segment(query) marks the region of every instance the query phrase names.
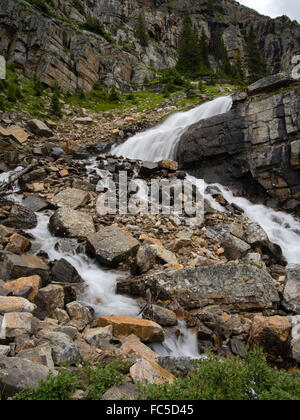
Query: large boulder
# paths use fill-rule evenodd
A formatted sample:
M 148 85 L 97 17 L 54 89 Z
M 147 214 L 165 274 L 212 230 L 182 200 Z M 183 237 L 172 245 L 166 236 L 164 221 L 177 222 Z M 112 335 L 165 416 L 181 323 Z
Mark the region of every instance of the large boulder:
M 0 296 L 0 314 L 4 314 L 12 312 L 24 312 L 33 313 L 36 307 L 36 306 L 27 300 L 21 297 L 6 297 Z
M 93 219 L 89 214 L 79 211 L 68 208 L 62 208 L 57 210 L 50 219 L 49 226 L 51 233 L 56 236 L 62 237 L 81 238 L 85 238 L 94 233 L 95 229 Z
M 56 195 L 51 201 L 51 205 L 52 204 L 57 207 L 62 208 L 64 207 L 73 209 L 75 210 L 83 206 L 88 202 L 90 198 L 90 194 L 88 192 L 78 189 L 73 188 L 70 188 L 63 190 Z
M 51 271 L 53 279 L 54 282 L 61 283 L 79 283 L 83 282 L 83 281 L 76 269 L 69 263 L 66 259 L 62 258 L 54 264 Z
M 33 315 L 30 313 L 26 313 L 12 312 L 10 313 L 6 313 L 3 318 L 1 332 L 1 336 L 7 338 L 15 338 L 22 335 L 27 334 L 32 334 L 32 329 Z
M 99 317 L 98 322 L 99 327 L 105 327 L 112 324 L 113 330 L 113 335 L 117 337 L 126 337 L 132 334 L 136 335 L 140 339 L 145 342 L 160 342 L 164 341 L 164 332 L 161 326 L 151 321 L 135 318 L 123 316 L 113 316 L 109 317 Z
M 268 355 L 275 356 L 287 356 L 289 352 L 289 345 L 288 341 L 292 327 L 291 323 L 287 317 L 282 317 L 278 316 L 270 317 L 256 316 L 253 322 L 249 340 L 249 345 L 257 345 L 261 346 Z
M 37 387 L 40 381 L 47 380 L 51 370 L 46 367 L 24 359 L 7 357 L 0 356 L 0 388 L 5 397 L 10 397 L 17 393 L 28 389 Z
M 153 361 L 144 359 L 139 359 L 130 369 L 130 375 L 134 383 L 154 384 L 159 385 L 166 383 L 173 383 L 175 378 L 172 374 Z
M 123 230 L 116 226 L 110 226 L 102 229 L 98 232 L 89 236 L 88 238 L 87 251 L 91 257 L 94 257 L 102 264 L 109 267 L 116 267 L 121 262 L 125 260 L 130 256 L 135 256 L 139 247 L 139 242 L 129 234 L 124 232 Z
M 292 328 L 291 341 L 291 354 L 292 358 L 296 361 L 296 363 L 300 364 L 300 317 L 299 315 L 297 316 L 291 317 Z
M 286 309 L 300 314 L 300 264 L 289 264 L 286 269 L 286 285 L 284 291 L 284 305 Z
M 49 276 L 49 267 L 41 258 L 31 255 L 23 255 L 19 256 L 17 255 L 4 255 L 3 262 L 1 268 L 1 275 L 2 279 L 6 281 L 11 280 L 17 279 L 21 277 L 27 277 L 36 275 L 40 276 L 43 281 L 43 283 L 47 283 Z
M 34 313 L 36 317 L 42 320 L 47 317 L 51 317 L 54 315 L 56 308 L 63 309 L 65 304 L 65 297 L 64 290 L 63 286 L 51 284 L 46 287 L 41 289 L 40 289 L 34 301 L 35 305 L 36 305 L 36 309 Z
M 42 286 L 42 281 L 40 277 L 40 276 L 35 275 L 37 276 L 23 277 L 13 281 L 7 282 L 4 287 L 15 295 L 20 293 L 25 289 L 29 287 L 31 288 L 31 290 L 28 296 L 28 300 L 33 301 L 38 293 L 39 290 Z
M 143 314 L 143 318 L 151 320 L 155 322 L 164 327 L 169 327 L 176 326 L 177 324 L 177 318 L 176 314 L 172 311 L 157 305 L 152 304 L 154 305 L 150 305 L 144 310 Z
M 35 134 L 41 137 L 52 137 L 53 135 L 53 133 L 49 127 L 43 122 L 39 120 L 35 119 L 28 121 L 27 125 L 30 130 Z
M 145 297 L 147 289 L 151 289 L 153 296 L 159 296 L 160 299 L 171 299 L 177 301 L 184 309 L 192 309 L 204 307 L 210 305 L 218 305 L 225 309 L 229 309 L 233 311 L 259 310 L 267 308 L 273 308 L 279 301 L 279 296 L 272 278 L 267 272 L 251 265 L 212 265 L 207 267 L 202 266 L 177 270 L 162 271 L 151 275 L 136 278 L 118 279 L 117 292 L 137 296 L 141 296 Z

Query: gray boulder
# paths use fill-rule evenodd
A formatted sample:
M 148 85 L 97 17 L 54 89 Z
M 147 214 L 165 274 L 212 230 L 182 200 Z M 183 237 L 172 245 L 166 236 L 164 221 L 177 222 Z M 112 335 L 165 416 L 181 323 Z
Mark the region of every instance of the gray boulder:
M 289 264 L 286 269 L 286 284 L 284 292 L 284 305 L 287 310 L 295 312 L 300 314 L 300 264 Z

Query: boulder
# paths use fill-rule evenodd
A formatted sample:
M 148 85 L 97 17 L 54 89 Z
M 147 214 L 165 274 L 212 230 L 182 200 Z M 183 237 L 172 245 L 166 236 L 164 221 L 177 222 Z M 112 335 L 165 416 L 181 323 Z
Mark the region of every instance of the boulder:
M 48 344 L 52 349 L 52 355 L 55 366 L 61 366 L 65 364 L 74 365 L 81 361 L 81 356 L 78 348 L 73 342 L 69 336 L 63 333 L 59 332 L 54 332 L 42 330 L 37 334 L 37 338 L 40 345 L 44 344 Z
M 1 275 L 2 279 L 6 281 L 11 280 L 17 279 L 21 277 L 26 277 L 33 276 L 37 275 L 41 277 L 43 283 L 47 283 L 49 276 L 49 267 L 41 258 L 31 255 L 20 255 L 22 256 L 14 255 L 5 255 L 3 259 L 1 270 Z
M 48 137 L 48 138 L 53 136 L 53 132 L 51 130 L 46 124 L 39 120 L 35 119 L 28 121 L 27 125 L 31 132 L 41 137 Z
M 237 237 L 230 232 L 230 225 L 216 225 L 218 226 L 209 227 L 207 228 L 206 235 L 210 237 L 220 239 L 220 244 L 224 249 L 224 254 L 228 260 L 234 260 L 239 259 L 245 256 L 251 248 L 249 244 Z
M 107 327 L 101 328 L 93 328 L 86 331 L 84 335 L 84 340 L 89 344 L 98 348 L 102 348 L 103 347 L 103 343 L 108 341 L 108 342 L 112 339 L 113 335 L 112 333 L 113 331 L 112 325 L 108 325 Z
M 31 276 L 29 277 L 23 277 L 13 281 L 6 283 L 4 287 L 8 290 L 15 294 L 17 294 L 26 288 L 29 287 L 31 288 L 31 291 L 27 299 L 33 302 L 39 290 L 42 286 L 42 281 L 40 277 L 41 276 Z
M 31 242 L 26 238 L 23 236 L 16 233 L 15 233 L 9 238 L 9 242 L 5 249 L 8 253 L 9 252 L 16 254 L 21 255 L 25 253 L 30 250 L 31 246 Z
M 89 125 L 93 123 L 95 121 L 90 117 L 78 117 L 80 118 L 76 118 L 75 121 L 76 124 L 87 125 Z
M 178 377 L 179 376 L 182 378 L 186 378 L 190 373 L 196 369 L 196 367 L 194 363 L 196 361 L 188 357 L 159 357 L 157 363 L 165 369 L 171 373 Z
M 137 270 L 139 274 L 143 274 L 147 272 L 153 268 L 155 264 L 156 257 L 156 253 L 154 249 L 149 245 L 142 245 L 138 250 L 136 257 L 136 262 Z
M 37 195 L 31 195 L 27 197 L 26 197 L 24 201 L 23 200 L 23 205 L 30 210 L 34 212 L 38 212 L 45 209 L 49 206 L 49 203 L 43 198 Z
M 156 363 L 156 362 L 144 359 L 139 359 L 130 369 L 130 375 L 134 382 L 134 383 L 153 384 L 160 385 L 166 382 L 172 384 L 174 381 L 174 376 L 169 372 Z
M 287 310 L 292 311 L 296 313 L 300 313 L 300 264 L 289 264 L 286 268 L 286 285 L 284 291 L 284 305 Z
M 157 362 L 159 358 L 159 355 L 152 350 L 146 345 L 141 342 L 139 338 L 134 335 L 130 335 L 123 343 L 120 349 L 120 353 L 127 358 L 132 358 L 136 360 L 140 358 L 148 360 Z
M 157 305 L 149 305 L 143 313 L 143 318 L 151 320 L 164 327 L 169 327 L 176 326 L 177 324 L 177 318 L 176 314 L 172 311 Z
M 185 309 L 192 309 L 201 308 L 210 305 L 218 305 L 223 308 L 235 311 L 260 310 L 267 308 L 273 308 L 279 301 L 279 296 L 272 278 L 269 273 L 254 266 L 248 265 L 218 265 L 200 266 L 178 270 L 167 270 L 156 273 L 152 275 L 147 275 L 136 278 L 118 279 L 117 288 L 118 293 L 145 297 L 147 289 L 151 289 L 152 295 L 157 296 L 161 299 L 169 299 L 174 300 Z
M 102 264 L 109 267 L 116 267 L 121 262 L 125 260 L 130 256 L 135 256 L 139 247 L 139 242 L 129 234 L 124 232 L 123 230 L 116 226 L 110 226 L 102 229 L 98 232 L 89 236 L 87 246 L 87 251 L 90 256 L 97 259 Z
M 32 334 L 32 327 L 33 315 L 30 313 L 11 312 L 5 314 L 3 319 L 1 332 L 1 336 L 7 338 L 15 338 L 22 335 L 27 334 Z
M 139 176 L 146 177 L 146 178 L 154 174 L 159 171 L 159 166 L 157 163 L 151 162 L 143 162 L 140 168 Z
M 295 81 L 292 76 L 290 72 L 284 72 L 280 73 L 265 77 L 248 86 L 248 91 L 250 95 L 256 94 L 261 92 L 265 92 L 277 90 L 280 88 L 288 86 L 295 83 Z
M 300 317 L 299 315 L 297 316 L 291 317 L 292 328 L 291 341 L 291 355 L 293 359 L 296 363 L 300 364 Z
M 62 208 L 57 210 L 54 214 L 50 219 L 49 225 L 51 233 L 56 236 L 62 237 L 81 238 L 85 238 L 95 233 L 95 229 L 93 219 L 89 214 L 79 211 L 68 208 Z
M 24 312 L 33 313 L 36 307 L 36 306 L 27 300 L 23 298 L 19 297 L 4 297 L 0 296 L 0 314 L 4 314 L 12 312 Z
M 67 303 L 66 308 L 68 314 L 72 320 L 75 320 L 83 322 L 85 326 L 92 322 L 93 321 L 93 317 L 89 309 L 78 302 L 72 302 L 68 304 Z
M 119 400 L 117 401 L 124 400 L 133 400 L 137 401 L 138 400 L 140 395 L 138 389 L 135 385 L 131 383 L 126 382 L 119 386 L 114 386 L 107 391 L 102 397 L 101 399 L 105 401 L 108 400 L 108 401 Z
M 55 263 L 51 270 L 53 281 L 59 283 L 79 283 L 83 282 L 83 281 L 76 269 L 67 260 L 63 258 Z
M 288 341 L 292 327 L 291 323 L 287 317 L 279 317 L 281 316 L 268 317 L 258 316 L 254 318 L 251 331 L 250 333 L 249 342 L 250 345 L 257 345 L 261 346 L 268 355 L 275 356 L 286 356 L 289 351 L 289 346 Z
M 36 317 L 42 320 L 48 317 L 52 317 L 54 313 L 57 308 L 63 309 L 65 304 L 65 299 L 64 288 L 59 285 L 50 284 L 47 287 L 40 289 L 34 301 L 35 305 L 36 305 L 36 309 L 34 313 Z
M 2 345 L 0 345 L 0 357 L 4 356 L 8 356 L 9 355 L 11 350 L 10 346 Z M 0 337 L 1 339 L 1 334 Z
M 125 337 L 134 334 L 144 342 L 160 342 L 164 341 L 164 332 L 161 326 L 151 321 L 135 318 L 123 316 L 113 316 L 109 317 L 99 317 L 98 322 L 99 327 L 105 327 L 112 324 L 113 330 L 113 335 L 117 337 Z
M 41 380 L 46 381 L 51 371 L 46 367 L 28 360 L 18 358 L 6 357 L 0 357 L 0 387 L 5 397 L 10 397 L 19 392 L 32 388 L 36 388 Z
M 68 208 L 76 210 L 77 209 L 86 205 L 90 198 L 90 194 L 88 192 L 78 189 L 73 188 L 70 188 L 63 190 L 57 194 L 54 198 L 50 200 L 51 204 L 59 208 Z
M 17 355 L 18 358 L 25 359 L 30 361 L 47 367 L 52 370 L 54 370 L 54 364 L 52 356 L 52 350 L 49 344 L 45 344 L 32 348 L 34 349 L 29 349 L 20 351 Z
M 166 159 L 159 162 L 158 164 L 161 169 L 165 169 L 170 171 L 175 172 L 177 171 L 179 167 L 178 162 Z
M 30 209 L 18 204 L 14 204 L 12 208 L 6 223 L 7 226 L 16 228 L 17 229 L 32 229 L 36 227 L 37 225 L 37 217 L 35 213 L 31 210 Z

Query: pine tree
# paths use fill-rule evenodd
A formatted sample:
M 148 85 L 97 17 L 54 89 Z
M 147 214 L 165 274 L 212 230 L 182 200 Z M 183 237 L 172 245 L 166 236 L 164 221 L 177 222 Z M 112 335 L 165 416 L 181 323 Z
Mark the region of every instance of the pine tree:
M 258 43 L 253 25 L 251 23 L 250 31 L 248 36 L 246 52 L 247 52 L 247 57 L 248 79 L 248 83 L 253 83 L 261 78 L 265 77 L 265 68 L 263 58 L 260 51 Z
M 51 113 L 57 117 L 61 117 L 62 116 L 62 112 L 60 100 L 60 89 L 57 87 L 55 87 L 52 98 L 51 103 L 50 110 L 51 108 Z
M 217 28 L 213 36 L 213 45 L 214 55 L 219 64 L 220 69 L 220 73 L 224 75 L 229 77 L 232 75 L 233 71 L 229 58 L 227 49 L 223 39 L 221 30 L 219 25 L 217 25 Z
M 148 38 L 145 25 L 144 19 L 142 15 L 142 13 L 140 13 L 138 17 L 138 19 L 135 34 L 136 37 L 139 41 L 142 46 L 145 47 L 148 45 Z
M 183 26 L 180 35 L 178 57 L 178 59 L 176 67 L 179 72 L 189 77 L 194 77 L 199 74 L 201 61 L 201 56 L 199 46 L 199 41 L 197 33 L 192 23 L 190 16 L 186 14 L 183 20 Z
M 207 75 L 211 73 L 212 71 L 211 66 L 209 60 L 209 46 L 208 39 L 204 30 L 203 28 L 202 32 L 201 37 L 199 44 L 200 58 L 200 74 L 203 75 Z

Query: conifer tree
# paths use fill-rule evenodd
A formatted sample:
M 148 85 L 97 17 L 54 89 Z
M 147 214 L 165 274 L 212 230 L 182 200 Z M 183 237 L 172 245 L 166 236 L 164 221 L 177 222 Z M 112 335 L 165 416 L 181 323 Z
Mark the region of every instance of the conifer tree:
M 200 74 L 202 75 L 206 75 L 211 73 L 212 71 L 211 66 L 209 60 L 209 46 L 208 39 L 204 30 L 203 28 L 199 44 L 200 58 Z
M 217 28 L 214 34 L 213 39 L 213 48 L 215 57 L 218 62 L 220 67 L 220 71 L 224 76 L 228 76 L 230 77 L 232 75 L 233 71 L 229 58 L 226 46 L 223 39 L 221 30 L 219 25 L 217 25 Z
M 253 25 L 251 25 L 249 34 L 248 36 L 246 52 L 247 52 L 247 57 L 248 79 L 248 83 L 253 83 L 261 78 L 265 77 L 265 68 L 263 58 L 260 51 L 258 43 Z
M 139 41 L 142 46 L 145 47 L 148 45 L 148 37 L 146 32 L 146 28 L 143 16 L 142 17 L 142 13 L 140 13 L 138 17 L 138 19 L 135 34 L 136 37 Z
M 208 0 L 207 6 L 207 10 L 209 15 L 212 16 L 214 15 L 214 10 L 212 0 Z

